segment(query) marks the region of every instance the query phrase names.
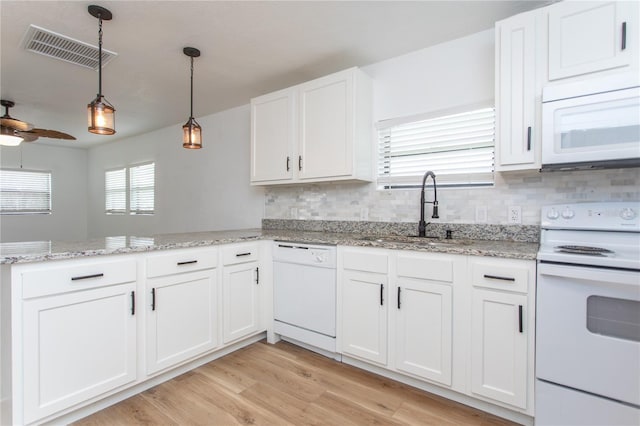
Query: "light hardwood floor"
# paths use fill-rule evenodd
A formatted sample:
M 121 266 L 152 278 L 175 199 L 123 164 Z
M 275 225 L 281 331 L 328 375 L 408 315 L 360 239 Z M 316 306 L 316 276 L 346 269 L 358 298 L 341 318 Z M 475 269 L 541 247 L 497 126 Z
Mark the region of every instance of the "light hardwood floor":
M 511 422 L 324 357 L 285 342 L 274 345 L 259 342 L 207 364 L 74 423 L 79 426 L 100 425 L 346 425 L 513 425 Z

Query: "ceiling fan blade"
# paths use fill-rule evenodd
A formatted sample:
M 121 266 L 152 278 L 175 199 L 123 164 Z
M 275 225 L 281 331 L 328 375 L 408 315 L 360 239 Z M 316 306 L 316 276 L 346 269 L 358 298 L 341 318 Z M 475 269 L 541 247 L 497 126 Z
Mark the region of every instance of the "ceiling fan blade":
M 11 118 L 12 117 L 3 116 L 5 117 L 0 117 L 0 125 L 11 128 L 20 131 L 29 131 L 33 129 L 33 125 L 29 123 Z
M 32 142 L 38 139 L 38 137 L 36 134 L 29 132 L 17 132 L 17 135 L 21 137 L 22 137 L 24 142 Z
M 20 131 L 21 135 L 28 134 L 32 134 L 38 137 L 42 137 L 58 139 L 71 140 L 77 140 L 74 136 L 59 131 L 44 129 L 35 128 L 30 131 L 26 132 L 21 132 Z

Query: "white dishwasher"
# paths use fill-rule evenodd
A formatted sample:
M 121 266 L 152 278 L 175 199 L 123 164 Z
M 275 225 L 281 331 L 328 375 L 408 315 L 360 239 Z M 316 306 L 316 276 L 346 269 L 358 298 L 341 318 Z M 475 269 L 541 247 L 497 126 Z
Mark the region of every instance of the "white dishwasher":
M 273 248 L 274 331 L 285 340 L 291 340 L 295 343 L 300 343 L 311 350 L 318 349 L 335 354 L 336 350 L 336 246 L 314 245 L 299 243 L 276 241 Z

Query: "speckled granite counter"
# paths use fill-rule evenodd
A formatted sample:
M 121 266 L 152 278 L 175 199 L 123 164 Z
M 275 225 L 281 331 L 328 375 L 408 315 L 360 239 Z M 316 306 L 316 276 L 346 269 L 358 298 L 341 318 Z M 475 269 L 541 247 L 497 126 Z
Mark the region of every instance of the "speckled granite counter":
M 328 244 L 410 250 L 456 254 L 498 257 L 531 260 L 535 259 L 538 249 L 538 242 L 470 239 L 455 239 L 449 240 L 432 238 L 422 239 L 389 234 L 373 234 L 369 232 L 335 232 L 280 229 L 247 229 L 245 230 L 221 231 L 155 235 L 146 237 L 130 236 L 116 236 L 76 242 L 39 241 L 36 242 L 0 243 L 0 264 L 13 264 L 96 256 L 207 246 L 254 240 L 275 240 L 322 244 Z

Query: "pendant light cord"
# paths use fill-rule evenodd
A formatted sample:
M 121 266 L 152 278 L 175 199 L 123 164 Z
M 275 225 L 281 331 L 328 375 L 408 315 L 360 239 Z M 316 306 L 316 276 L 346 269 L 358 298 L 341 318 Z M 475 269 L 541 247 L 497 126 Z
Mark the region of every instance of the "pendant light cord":
M 102 28 L 102 19 L 101 14 L 98 14 L 99 26 L 99 56 L 98 60 L 99 64 L 99 83 L 98 98 L 102 97 L 101 93 L 102 81 L 101 77 L 102 59 L 102 37 L 103 33 Z
M 193 118 L 193 74 L 194 66 L 193 68 L 194 59 L 192 55 L 190 58 L 191 62 L 191 66 L 190 69 L 191 73 L 190 82 L 190 93 L 191 97 L 190 102 L 190 118 Z

